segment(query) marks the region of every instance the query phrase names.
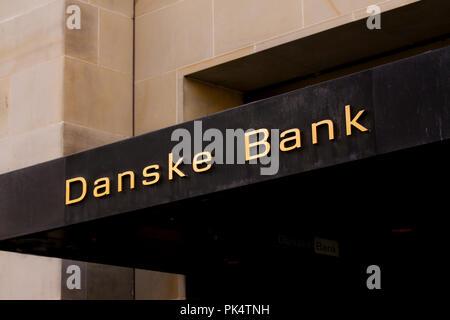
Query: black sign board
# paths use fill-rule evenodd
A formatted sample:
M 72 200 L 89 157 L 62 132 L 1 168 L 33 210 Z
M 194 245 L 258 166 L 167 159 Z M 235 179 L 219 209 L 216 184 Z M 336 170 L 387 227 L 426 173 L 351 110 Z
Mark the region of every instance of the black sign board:
M 59 159 L 5 174 L 0 176 L 0 240 L 4 240 L 131 212 L 164 204 L 289 176 L 408 148 L 445 140 L 450 137 L 450 47 L 438 50 L 347 76 L 239 107 L 200 119 L 203 132 L 212 128 L 218 129 L 225 134 L 226 129 L 278 129 L 282 132 L 297 127 L 301 133 L 301 147 L 287 152 L 279 152 L 279 167 L 275 175 L 261 175 L 261 164 L 215 164 L 207 171 L 199 173 L 194 171 L 191 164 L 181 164 L 178 168 L 187 176 L 183 177 L 173 171 L 173 179 L 169 180 L 170 165 L 169 156 L 172 149 L 178 142 L 170 140 L 175 129 L 184 128 L 195 138 L 195 121 L 188 122 Z M 87 192 L 83 200 L 70 205 L 66 205 L 66 180 L 82 177 L 86 180 Z M 109 195 L 99 198 L 93 196 L 96 179 L 109 177 L 112 189 Z M 160 180 L 151 185 L 143 185 L 143 169 L 152 165 L 159 165 Z M 131 190 L 127 183 L 121 192 L 117 191 L 119 174 L 128 171 L 135 172 L 135 188 Z M 348 135 L 348 120 L 346 116 L 346 106 L 350 106 L 352 120 L 360 110 L 364 110 L 357 122 L 368 130 L 364 132 L 352 125 L 352 134 Z M 318 126 L 317 137 L 318 143 L 314 145 L 312 125 L 328 119 L 333 123 L 334 139 L 330 140 L 328 124 Z M 73 194 L 82 192 L 74 185 Z

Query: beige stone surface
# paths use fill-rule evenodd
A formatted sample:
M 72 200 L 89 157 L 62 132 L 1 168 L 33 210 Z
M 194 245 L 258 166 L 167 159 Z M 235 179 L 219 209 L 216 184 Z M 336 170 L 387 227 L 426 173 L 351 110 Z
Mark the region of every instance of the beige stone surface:
M 176 72 L 172 72 L 167 74 L 137 83 L 135 87 L 135 134 L 141 134 L 176 124 L 177 115 L 176 114 Z
M 0 251 L 0 299 L 3 300 L 59 300 L 61 296 L 61 260 L 52 258 L 41 257 Z
M 133 12 L 134 0 L 90 0 L 90 3 L 94 5 L 108 9 L 125 15 L 129 17 L 133 17 Z
M 183 0 L 136 0 L 135 12 L 136 16 L 136 17 L 141 16 L 152 11 L 160 9 L 171 5 L 175 3 L 181 1 L 185 1 Z
M 293 30 L 301 27 L 302 23 L 302 15 L 301 2 L 297 0 L 286 0 L 282 1 L 276 0 L 215 0 L 214 5 L 214 36 L 215 54 L 218 54 L 233 50 L 261 40 L 270 38 Z
M 309 36 L 310 35 L 334 28 L 347 23 L 367 17 L 366 7 L 359 9 L 357 9 L 349 13 L 339 15 L 333 15 L 333 17 L 313 24 L 306 25 L 306 27 L 286 34 L 278 37 L 256 43 L 255 46 L 255 52 L 261 51 L 273 47 L 292 41 Z M 399 7 L 405 5 L 420 1 L 421 0 L 389 0 L 379 4 L 382 12 L 385 12 Z
M 378 4 L 376 3 L 384 2 L 384 0 L 328 0 L 329 4 L 336 7 L 338 11 L 342 14 L 348 13 L 358 9 L 365 8 L 366 8 L 371 5 Z
M 246 47 L 224 54 L 216 56 L 210 59 L 204 60 L 200 62 L 192 64 L 186 67 L 177 70 L 179 76 L 183 77 L 190 74 L 224 63 L 241 58 L 250 54 L 254 53 L 254 45 L 249 45 L 251 46 Z
M 384 12 L 407 5 L 417 2 L 421 1 L 425 1 L 423 0 L 389 0 L 387 1 L 382 1 L 379 5 L 381 9 L 381 12 Z
M 303 0 L 304 20 L 304 27 L 337 17 L 342 13 L 336 6 L 333 1 L 329 0 Z
M 29 166 L 61 157 L 63 150 L 62 132 L 63 127 L 62 123 L 58 123 L 36 130 L 31 131 L 21 134 L 10 136 L 0 140 L 0 174 L 15 170 L 21 169 Z
M 74 57 L 94 63 L 98 63 L 98 55 L 99 15 L 99 8 L 78 1 L 70 0 L 66 0 L 66 7 L 74 4 L 80 7 L 81 13 L 81 29 L 75 29 L 71 30 L 64 26 L 65 34 L 65 54 Z M 65 15 L 67 19 L 70 15 Z
M 0 174 L 2 174 L 11 171 L 11 158 L 10 143 L 10 139 L 8 138 L 0 138 Z
M 243 57 L 253 53 L 254 51 L 254 46 L 252 45 L 247 47 L 233 51 L 229 53 L 217 56 L 213 58 L 194 64 L 188 66 L 177 70 L 177 123 L 185 122 L 184 111 L 184 84 L 186 80 L 188 75 L 217 65 Z M 193 115 L 188 115 L 189 117 Z M 195 116 L 198 117 L 198 114 Z
M 421 0 L 303 0 L 305 26 L 323 22 L 327 20 L 335 18 L 341 15 L 345 15 L 352 13 L 354 19 L 356 20 L 367 17 L 367 7 L 371 5 L 379 5 L 382 12 L 386 11 L 405 5 L 420 1 Z
M 135 12 L 136 16 L 140 16 L 149 12 L 160 9 L 164 7 L 168 6 L 180 1 L 185 1 L 183 0 L 136 0 L 135 3 Z
M 133 24 L 132 19 L 101 9 L 100 14 L 100 65 L 115 70 L 127 73 L 133 73 Z
M 49 3 L 56 0 L 0 0 L 0 23 L 5 20 L 13 18 L 19 15 L 24 14 L 36 9 Z
M 60 56 L 64 55 L 64 1 L 54 1 L 49 4 L 32 11 L 28 13 L 14 18 L 0 24 L 0 79 L 13 73 Z
M 211 114 L 244 104 L 243 103 L 242 96 L 240 92 L 203 83 L 195 80 L 185 79 L 184 86 L 184 102 L 183 111 L 184 121 L 192 120 Z
M 137 18 L 136 23 L 136 81 L 142 80 L 175 70 L 176 68 L 204 60 L 212 56 L 212 2 L 209 0 L 186 0 Z
M 338 17 L 338 16 L 347 14 L 359 9 L 381 2 L 380 0 L 303 0 L 304 14 L 304 18 L 305 26 L 307 26 L 325 21 L 331 19 Z
M 160 272 L 137 269 L 135 271 L 135 296 L 136 300 L 180 300 L 186 298 L 185 283 L 185 275 L 164 273 Z
M 0 139 L 1 139 L 7 136 L 9 131 L 8 116 L 9 112 L 10 96 L 10 83 L 9 78 L 3 78 L 5 79 L 0 79 Z
M 69 123 L 63 123 L 63 155 L 69 155 L 75 153 L 80 152 L 100 146 L 112 143 L 126 138 L 125 136 L 117 135 L 107 132 Z
M 65 62 L 64 85 L 64 121 L 124 136 L 132 136 L 132 75 L 117 72 L 77 60 L 66 58 Z
M 9 157 L 8 161 L 10 170 L 16 170 L 33 165 L 58 158 L 62 156 L 63 146 L 62 136 L 63 130 L 63 124 L 60 122 L 35 130 L 27 132 L 23 134 L 16 135 L 9 137 Z
M 132 268 L 91 263 L 87 263 L 86 268 L 86 300 L 129 300 L 133 299 L 133 284 L 134 273 Z
M 309 36 L 310 35 L 318 33 L 353 21 L 353 15 L 350 13 L 344 15 L 338 16 L 332 19 L 327 20 L 311 25 L 306 26 L 306 27 L 292 32 L 279 37 L 257 43 L 255 45 L 255 53 L 273 47 L 281 45 L 285 43 Z
M 9 120 L 10 134 L 19 134 L 28 131 L 44 127 L 50 124 L 62 121 L 63 93 L 63 83 L 64 59 L 61 57 L 25 70 L 15 74 L 11 77 L 11 90 L 9 114 Z
M 382 13 L 391 10 L 410 4 L 421 1 L 422 0 L 387 0 L 389 1 L 384 1 L 378 4 L 380 6 L 381 12 Z M 364 19 L 362 18 L 366 18 L 370 15 L 367 12 L 367 8 L 362 8 L 358 10 L 355 10 L 353 15 L 354 15 L 355 20 Z M 381 13 L 381 22 L 383 17 Z

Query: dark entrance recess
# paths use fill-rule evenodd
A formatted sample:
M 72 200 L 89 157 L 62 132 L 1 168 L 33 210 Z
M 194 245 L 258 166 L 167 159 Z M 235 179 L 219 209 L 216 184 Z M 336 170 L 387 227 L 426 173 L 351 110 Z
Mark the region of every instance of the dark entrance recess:
M 431 280 L 435 275 L 444 275 L 443 265 L 433 251 L 439 227 L 445 222 L 446 190 L 441 183 L 449 180 L 448 162 L 450 164 L 449 141 L 413 148 L 289 177 L 161 206 L 128 214 L 32 235 L 1 243 L 1 249 L 80 260 L 187 274 L 187 296 L 192 299 L 237 298 L 293 298 L 309 293 L 334 294 L 348 291 L 366 293 L 367 266 L 374 264 L 381 266 L 383 293 L 410 293 L 436 283 Z M 314 252 L 314 236 L 339 242 L 339 257 L 318 254 Z
M 366 268 L 373 264 L 379 265 L 383 275 L 382 282 L 383 294 L 401 295 L 420 294 L 438 286 L 445 273 L 444 259 L 439 253 L 438 244 L 444 228 L 446 205 L 444 182 L 450 178 L 448 164 L 450 160 L 449 142 L 416 148 L 330 168 L 253 187 L 234 191 L 233 202 L 222 197 L 223 217 L 216 229 L 220 239 L 208 249 L 213 253 L 218 246 L 223 254 L 217 257 L 217 265 L 202 264 L 187 279 L 188 295 L 192 297 L 246 297 L 296 299 L 302 296 L 314 294 L 321 298 L 337 298 L 336 294 L 348 293 L 357 294 L 375 294 L 366 288 Z M 338 240 L 340 256 L 336 257 L 316 254 L 313 249 L 315 236 Z M 236 213 L 232 219 L 229 214 L 232 210 Z M 218 203 L 210 202 L 211 209 Z

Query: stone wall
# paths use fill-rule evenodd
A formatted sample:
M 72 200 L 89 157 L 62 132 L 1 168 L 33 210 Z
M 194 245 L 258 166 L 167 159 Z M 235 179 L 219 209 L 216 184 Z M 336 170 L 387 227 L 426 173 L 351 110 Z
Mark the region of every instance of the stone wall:
M 185 75 L 300 38 L 356 20 L 367 17 L 367 6 L 378 4 L 383 12 L 418 1 L 415 0 L 228 0 L 136 0 L 135 12 L 136 18 L 136 69 L 135 86 L 136 93 L 135 112 L 136 118 L 135 123 L 136 133 L 143 133 L 186 121 L 242 104 L 242 93 L 189 80 Z
M 0 0 L 0 174 L 133 136 L 133 119 L 133 0 L 87 0 L 83 1 L 55 0 Z M 0 299 L 61 299 L 61 275 L 65 273 L 61 260 L 18 254 L 0 252 Z M 85 297 L 101 298 L 102 291 L 107 299 L 112 288 L 127 283 L 131 286 L 132 279 L 118 267 L 96 267 L 95 284 L 104 283 L 107 279 L 108 290 L 99 288 L 94 295 L 90 294 Z M 161 288 L 146 285 L 146 279 L 155 273 L 148 271 L 139 271 L 137 281 L 140 285 L 139 295 L 163 298 L 181 298 L 185 293 L 168 289 L 159 294 Z M 71 15 L 66 13 L 66 7 L 74 4 L 81 8 L 81 30 L 69 30 L 66 26 L 66 19 Z M 179 281 L 177 276 L 163 275 L 159 283 L 167 283 L 168 288 Z M 115 298 L 133 298 L 132 292 L 115 296 Z
M 132 136 L 132 109 L 133 37 L 133 0 L 114 1 L 24 0 L 0 0 L 0 125 L 0 148 L 2 155 L 0 162 L 0 173 L 6 172 Z M 66 7 L 76 3 L 81 9 L 81 30 L 66 29 Z

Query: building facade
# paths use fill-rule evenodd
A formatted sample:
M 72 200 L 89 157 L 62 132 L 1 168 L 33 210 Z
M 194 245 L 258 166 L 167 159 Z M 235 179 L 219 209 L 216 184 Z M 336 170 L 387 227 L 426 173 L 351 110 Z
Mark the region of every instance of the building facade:
M 0 172 L 5 180 L 32 166 L 52 164 L 56 169 L 62 159 L 74 168 L 81 164 L 93 171 L 74 170 L 66 179 L 83 177 L 91 183 L 89 174 L 102 174 L 102 167 L 95 164 L 105 159 L 117 159 L 114 165 L 119 172 L 143 168 L 139 161 L 127 163 L 120 154 L 143 155 L 137 145 L 148 138 L 161 151 L 165 144 L 159 145 L 155 137 L 169 140 L 172 128 L 206 116 L 211 129 L 270 123 L 272 115 L 278 112 L 270 103 L 279 97 L 278 105 L 299 105 L 313 100 L 294 100 L 294 91 L 307 97 L 309 88 L 317 88 L 313 96 L 323 102 L 342 101 L 341 113 L 349 117 L 333 121 L 337 141 L 353 128 L 354 135 L 392 120 L 379 118 L 377 123 L 357 121 L 365 100 L 349 89 L 347 95 L 352 109 L 345 109 L 345 98 L 332 90 L 345 90 L 358 84 L 365 95 L 376 87 L 365 83 L 363 78 L 345 78 L 365 71 L 392 78 L 397 71 L 389 71 L 388 64 L 401 66 L 402 60 L 412 64 L 425 63 L 423 70 L 435 67 L 434 61 L 446 61 L 450 25 L 447 17 L 450 12 L 449 2 L 439 0 L 0 0 Z M 139 259 L 123 251 L 133 251 L 133 244 L 116 254 L 123 258 L 113 258 L 115 254 L 103 247 L 105 255 L 90 253 L 88 248 L 101 244 L 100 236 L 89 236 L 90 245 L 76 239 L 93 227 L 68 229 L 103 217 L 92 212 L 134 212 L 214 192 L 245 201 L 239 195 L 224 193 L 234 187 L 242 187 L 236 180 L 225 182 L 225 175 L 193 188 L 191 193 L 176 188 L 170 190 L 170 199 L 150 204 L 139 197 L 126 200 L 137 205 L 133 208 L 115 202 L 102 208 L 93 199 L 85 200 L 89 208 L 76 207 L 72 211 L 84 218 L 63 221 L 68 225 L 53 224 L 52 220 L 11 222 L 0 234 L 4 250 L 0 252 L 0 299 L 183 299 L 204 296 L 211 288 L 208 279 L 222 289 L 232 277 L 228 269 L 222 273 L 214 266 L 215 276 L 209 275 L 208 269 L 195 268 L 176 259 L 182 245 L 173 250 L 171 243 L 184 243 L 170 227 L 154 228 L 151 223 L 143 224 L 156 244 L 139 247 Z M 370 141 L 355 141 L 355 146 L 361 147 L 353 155 L 351 148 L 341 157 L 338 151 L 326 153 L 314 163 L 330 161 L 327 167 L 401 149 L 448 140 L 448 104 L 416 140 L 395 142 L 366 151 Z M 339 255 L 333 232 L 326 227 L 322 238 L 312 233 L 312 241 L 288 233 L 278 234 L 278 247 L 313 249 L 325 256 Z M 241 271 L 235 279 L 248 280 L 256 288 L 273 278 L 256 272 L 250 279 Z M 230 267 L 240 262 L 232 253 L 240 245 L 223 245 L 227 254 L 219 257 Z M 319 119 L 313 119 L 300 130 L 309 132 L 311 123 L 339 115 L 334 109 L 328 109 L 329 114 L 317 107 Z M 283 121 L 297 114 L 295 110 L 285 111 L 285 119 L 273 116 L 273 127 L 282 129 Z M 386 119 L 392 114 L 382 109 L 371 96 L 370 102 L 379 107 L 368 113 L 368 117 L 385 112 Z M 0 206 L 0 221 L 11 221 L 6 210 L 15 206 Z M 257 120 L 259 103 L 271 113 Z M 438 100 L 445 87 L 430 85 Z M 3 196 L 11 198 L 11 187 L 2 184 Z M 54 231 L 54 234 L 25 238 L 31 234 Z M 246 180 L 244 186 L 266 182 L 263 180 Z M 281 175 L 297 174 L 284 168 L 281 162 Z M 403 61 L 405 70 L 420 73 Z M 163 191 L 157 196 L 165 200 L 169 196 Z M 108 225 L 99 223 L 98 230 L 106 230 Z M 432 135 L 442 121 L 440 134 Z M 124 225 L 140 228 L 127 220 Z M 194 212 L 197 203 L 187 205 Z M 110 241 L 114 238 L 110 233 L 104 237 Z M 224 282 L 216 283 L 219 273 Z M 243 119 L 244 123 L 235 123 L 233 119 Z M 112 223 L 111 231 L 121 223 Z M 384 101 L 393 104 L 397 101 L 386 99 Z M 191 242 L 191 235 L 182 233 Z M 224 199 L 212 201 L 217 205 Z

